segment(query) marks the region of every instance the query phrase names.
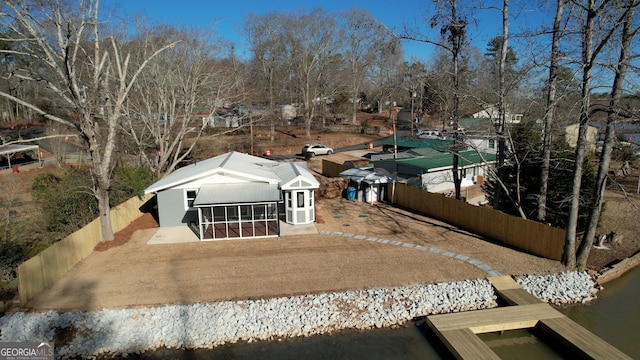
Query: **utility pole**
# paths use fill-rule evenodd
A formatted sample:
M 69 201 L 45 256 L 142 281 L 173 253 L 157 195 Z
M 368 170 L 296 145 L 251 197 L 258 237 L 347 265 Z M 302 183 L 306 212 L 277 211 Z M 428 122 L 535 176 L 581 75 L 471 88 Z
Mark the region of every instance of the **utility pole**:
M 393 139 L 394 145 L 394 159 L 397 159 L 397 144 L 396 125 L 396 120 L 398 116 L 398 113 L 399 109 L 393 109 L 392 116 Z M 395 117 L 394 114 L 393 114 L 395 111 Z
M 254 145 L 253 126 L 253 122 L 252 117 L 251 110 L 249 110 L 250 132 L 250 154 L 253 155 L 254 155 Z
M 414 100 L 416 97 L 416 93 L 417 92 L 413 91 L 411 93 L 411 134 L 412 138 L 414 134 Z

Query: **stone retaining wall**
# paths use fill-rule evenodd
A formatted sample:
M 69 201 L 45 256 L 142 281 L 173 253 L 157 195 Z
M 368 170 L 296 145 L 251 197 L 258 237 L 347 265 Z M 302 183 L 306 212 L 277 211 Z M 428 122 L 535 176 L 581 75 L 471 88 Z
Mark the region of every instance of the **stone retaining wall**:
M 331 293 L 255 300 L 229 301 L 205 304 L 169 305 L 160 307 L 110 310 L 92 312 L 76 311 L 62 313 L 54 312 L 17 312 L 0 318 L 0 341 L 54 341 L 57 358 L 84 357 L 138 353 L 163 347 L 174 348 L 208 348 L 239 341 L 269 340 L 280 337 L 310 336 L 349 328 L 364 329 L 401 325 L 420 317 L 436 314 L 474 310 L 496 307 L 496 295 L 489 281 L 478 279 L 458 282 L 348 291 Z M 566 300 L 567 288 L 578 303 L 594 297 L 595 285 L 586 274 L 568 273 L 556 276 L 538 277 L 527 277 L 523 284 L 534 284 L 538 288 L 546 288 L 545 296 L 552 300 L 559 297 Z

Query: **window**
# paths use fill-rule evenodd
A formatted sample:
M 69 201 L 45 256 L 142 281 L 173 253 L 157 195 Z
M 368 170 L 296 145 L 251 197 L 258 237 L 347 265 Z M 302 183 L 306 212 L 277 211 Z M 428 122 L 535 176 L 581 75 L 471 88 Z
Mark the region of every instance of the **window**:
M 304 208 L 304 192 L 297 192 L 297 207 L 300 208 Z
M 193 207 L 194 201 L 196 197 L 197 193 L 197 190 L 187 190 L 185 191 L 186 209 L 188 210 Z
M 212 208 L 208 207 L 202 209 L 202 213 L 203 221 L 207 223 L 210 223 L 212 220 Z
M 278 204 L 270 203 L 268 204 L 267 205 L 267 214 L 268 219 L 277 219 L 278 210 L 277 205 Z
M 239 221 L 238 206 L 227 206 L 225 207 L 226 209 L 227 221 Z
M 214 221 L 219 222 L 225 222 L 226 218 L 225 207 L 221 206 L 216 206 L 218 207 L 214 207 L 213 210 Z
M 252 205 L 241 205 L 240 208 L 240 212 L 241 220 L 245 221 L 249 221 L 253 219 Z
M 489 139 L 489 148 L 494 149 L 496 147 L 495 144 L 495 139 Z

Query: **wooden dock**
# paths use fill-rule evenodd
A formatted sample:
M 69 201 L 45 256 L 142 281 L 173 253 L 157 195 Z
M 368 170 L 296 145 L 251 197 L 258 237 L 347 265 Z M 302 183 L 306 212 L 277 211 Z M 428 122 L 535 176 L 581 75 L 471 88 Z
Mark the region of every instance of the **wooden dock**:
M 500 359 L 476 334 L 509 330 L 532 328 L 536 328 L 548 333 L 558 342 L 583 358 L 590 359 L 631 359 L 631 358 L 562 314 L 549 305 L 541 301 L 518 286 L 516 282 L 508 276 L 488 278 L 502 299 L 512 306 L 450 314 L 434 315 L 427 317 L 427 323 L 457 359 Z

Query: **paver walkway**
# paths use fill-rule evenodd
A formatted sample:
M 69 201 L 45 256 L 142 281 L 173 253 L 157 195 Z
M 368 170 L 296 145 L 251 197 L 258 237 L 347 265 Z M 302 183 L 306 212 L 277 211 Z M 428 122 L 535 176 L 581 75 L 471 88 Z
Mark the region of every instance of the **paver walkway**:
M 414 249 L 421 251 L 427 251 L 431 253 L 437 254 L 465 262 L 473 265 L 486 272 L 487 276 L 492 277 L 501 276 L 501 273 L 493 269 L 488 265 L 481 261 L 462 254 L 458 254 L 448 251 L 444 251 L 438 248 L 432 247 L 428 247 L 408 242 L 394 241 L 382 238 L 373 237 L 373 236 L 358 235 L 350 233 L 345 233 L 337 231 L 332 232 L 324 230 L 319 233 L 325 235 L 341 236 L 347 238 L 351 238 L 359 240 L 363 240 L 407 248 Z

